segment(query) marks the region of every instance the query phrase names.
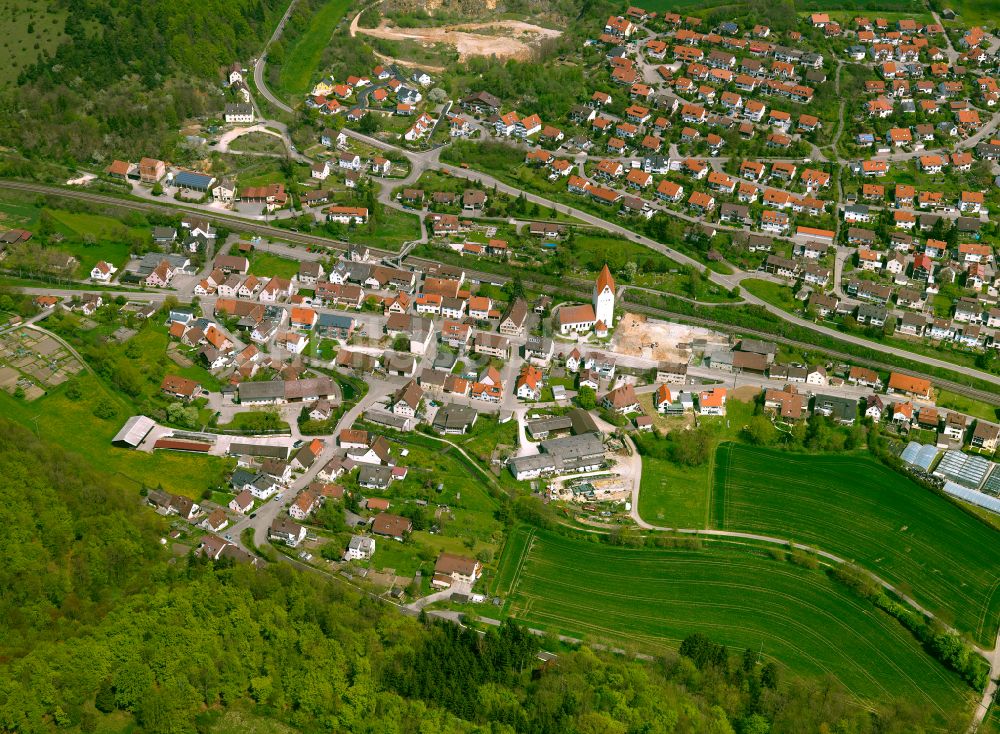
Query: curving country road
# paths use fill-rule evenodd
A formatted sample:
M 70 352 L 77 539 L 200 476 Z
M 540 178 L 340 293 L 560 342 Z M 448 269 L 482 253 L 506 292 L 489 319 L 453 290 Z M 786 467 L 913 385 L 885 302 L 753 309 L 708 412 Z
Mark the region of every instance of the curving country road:
M 293 114 L 293 109 L 275 96 L 269 89 L 264 79 L 264 73 L 269 47 L 280 37 L 289 18 L 298 0 L 291 0 L 287 9 L 275 28 L 263 51 L 254 64 L 254 81 L 257 89 L 268 102 L 286 113 Z
M 672 532 L 696 536 L 739 539 L 771 544 L 812 554 L 832 564 L 845 566 L 854 565 L 851 561 L 818 548 L 779 537 L 753 533 L 704 528 L 676 528 L 654 525 L 643 520 L 638 509 L 642 471 L 641 458 L 631 437 L 625 436 L 625 441 L 631 452 L 629 459 L 633 483 L 631 497 L 630 517 L 638 527 L 646 530 Z M 973 649 L 990 663 L 990 679 L 977 706 L 968 730 L 969 734 L 975 733 L 991 706 L 998 687 L 1000 676 L 1000 632 L 992 649 L 984 648 L 977 644 L 970 643 Z M 855 566 L 883 588 L 896 596 L 918 612 L 942 625 L 949 632 L 961 636 L 960 632 L 937 617 L 911 597 L 892 584 L 871 571 Z

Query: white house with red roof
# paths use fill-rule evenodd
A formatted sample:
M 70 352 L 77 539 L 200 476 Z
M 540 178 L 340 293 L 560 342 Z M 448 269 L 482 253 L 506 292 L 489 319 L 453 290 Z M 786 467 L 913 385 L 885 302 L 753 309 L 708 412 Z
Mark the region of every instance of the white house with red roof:
M 102 260 L 95 265 L 92 270 L 90 275 L 91 279 L 99 282 L 106 283 L 110 282 L 117 271 L 116 267 Z

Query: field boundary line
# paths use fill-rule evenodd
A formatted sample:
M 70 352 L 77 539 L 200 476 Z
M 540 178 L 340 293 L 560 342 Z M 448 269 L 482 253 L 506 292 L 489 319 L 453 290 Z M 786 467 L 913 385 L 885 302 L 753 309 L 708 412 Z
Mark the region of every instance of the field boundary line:
M 518 560 L 518 563 L 508 591 L 508 596 L 513 596 L 516 592 L 523 570 L 524 566 L 531 551 L 535 536 L 535 531 L 532 527 L 527 534 L 524 547 Z

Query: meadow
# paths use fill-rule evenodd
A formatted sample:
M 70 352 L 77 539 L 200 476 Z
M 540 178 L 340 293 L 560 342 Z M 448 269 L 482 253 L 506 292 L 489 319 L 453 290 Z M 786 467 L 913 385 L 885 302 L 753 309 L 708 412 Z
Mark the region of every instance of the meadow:
M 712 517 L 715 528 L 768 534 L 811 545 L 850 560 L 893 583 L 937 615 L 984 646 L 992 647 L 1000 620 L 1000 579 L 994 559 L 1000 550 L 1000 534 L 956 506 L 865 456 L 829 455 L 799 455 L 725 443 L 717 450 Z
M 53 234 L 61 235 L 62 240 L 51 247 L 75 256 L 79 262 L 75 276 L 82 279 L 88 278 L 92 269 L 97 262 L 103 260 L 121 268 L 128 262 L 132 245 L 149 242 L 151 228 L 145 225 L 130 226 L 114 217 L 47 206 L 43 207 L 23 200 L 7 199 L 0 202 L 0 229 L 19 227 L 38 232 L 44 220 Z
M 639 501 L 640 516 L 648 522 L 663 526 L 687 528 L 702 528 L 707 522 L 709 489 L 711 472 L 709 467 L 684 467 L 668 460 L 654 457 L 643 457 L 642 463 L 643 467 Z
M 54 52 L 57 46 L 66 38 L 65 31 L 67 13 L 56 4 L 38 0 L 4 0 L 0 5 L 0 31 L 2 35 L 2 48 L 5 62 L 0 70 L 0 86 L 13 85 L 20 73 L 35 64 L 43 54 Z
M 6 391 L 0 391 L 0 414 L 23 425 L 84 459 L 115 483 L 130 490 L 137 491 L 143 486 L 162 489 L 197 499 L 205 489 L 222 485 L 231 462 L 220 457 L 209 457 L 163 451 L 148 453 L 113 447 L 110 441 L 133 412 L 128 404 L 110 391 L 94 376 L 85 373 L 78 381 L 82 397 L 75 399 L 69 398 L 65 384 L 37 400 L 27 403 L 12 397 Z M 95 409 L 104 401 L 112 403 L 118 412 L 114 416 L 105 420 L 94 415 Z
M 382 217 L 370 225 L 362 225 L 346 229 L 343 236 L 346 241 L 367 245 L 371 247 L 395 252 L 400 250 L 405 242 L 420 239 L 420 221 L 417 215 L 386 207 L 382 210 Z
M 950 8 L 957 13 L 956 22 L 965 26 L 980 25 L 987 27 L 995 26 L 997 17 L 997 7 L 994 0 L 942 0 L 941 6 Z
M 921 650 L 917 642 L 894 620 L 848 592 L 822 573 L 773 558 L 760 549 L 712 543 L 701 549 L 612 548 L 536 530 L 530 538 L 521 530 L 524 540 L 511 540 L 501 562 L 497 587 L 501 595 L 510 587 L 506 600 L 509 614 L 533 627 L 592 640 L 606 640 L 652 653 L 675 649 L 683 638 L 699 631 L 732 649 L 754 649 L 795 677 L 833 677 L 864 704 L 905 699 L 935 711 L 942 723 L 960 720 L 971 701 L 971 689 Z
M 251 258 L 249 273 L 256 276 L 270 277 L 278 277 L 290 279 L 298 273 L 299 267 L 299 261 L 260 251 L 255 251 Z
M 753 415 L 754 404 L 734 399 L 727 401 L 727 417 L 702 416 L 698 424 L 706 430 L 706 438 L 711 441 L 713 450 L 707 463 L 696 466 L 683 466 L 663 458 L 647 455 L 642 456 L 643 469 L 638 507 L 641 518 L 652 524 L 675 528 L 708 528 L 713 483 L 714 447 L 722 442 L 732 440 Z M 683 419 L 658 417 L 663 423 L 671 426 L 670 430 L 681 430 L 686 423 Z M 652 411 L 651 398 L 647 404 Z
M 796 312 L 804 306 L 794 298 L 794 291 L 790 287 L 773 282 L 755 278 L 748 278 L 742 284 L 750 293 L 789 312 Z
M 279 84 L 280 90 L 288 100 L 297 103 L 312 87 L 313 76 L 320 64 L 324 50 L 334 31 L 351 4 L 350 0 L 330 0 L 316 12 L 307 30 L 294 41 L 285 51 L 283 63 L 280 70 Z

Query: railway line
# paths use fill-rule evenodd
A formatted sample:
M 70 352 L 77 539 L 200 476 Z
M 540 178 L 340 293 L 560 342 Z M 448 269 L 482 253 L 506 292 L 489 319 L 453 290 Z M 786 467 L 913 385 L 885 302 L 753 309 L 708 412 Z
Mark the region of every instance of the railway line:
M 351 243 L 319 235 L 302 233 L 219 212 L 209 212 L 180 204 L 162 204 L 40 184 L 2 179 L 0 188 L 38 194 L 55 196 L 107 206 L 114 206 L 128 210 L 172 214 L 182 211 L 206 218 L 235 230 L 275 238 L 294 244 L 313 246 L 318 245 L 338 251 L 347 251 Z M 936 386 L 958 394 L 994 405 L 1000 406 L 1000 392 L 984 390 L 904 368 L 799 341 L 790 340 L 772 333 L 725 324 L 708 318 L 696 317 L 629 301 L 626 288 L 626 300 L 631 311 L 652 317 L 680 321 L 725 332 L 769 340 L 778 339 L 794 347 L 822 353 L 834 358 L 876 369 L 893 371 L 929 379 Z M 557 298 L 590 300 L 591 283 L 570 278 L 564 281 L 566 289 L 531 280 L 530 276 L 521 280 L 528 289 Z M 470 279 L 499 286 L 503 285 L 510 279 L 496 274 L 463 268 Z M 445 263 L 422 257 L 406 256 L 401 261 L 416 267 L 440 266 Z M 399 254 L 393 251 L 369 247 L 370 252 L 378 258 L 396 260 Z M 913 355 L 913 361 L 919 361 L 919 355 Z

